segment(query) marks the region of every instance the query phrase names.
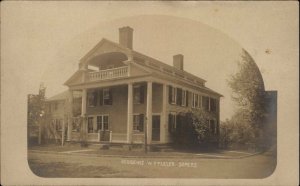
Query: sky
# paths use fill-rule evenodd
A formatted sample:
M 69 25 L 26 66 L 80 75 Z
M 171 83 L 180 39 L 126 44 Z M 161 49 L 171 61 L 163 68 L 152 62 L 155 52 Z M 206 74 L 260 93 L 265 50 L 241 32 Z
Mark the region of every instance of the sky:
M 32 93 L 37 93 L 40 82 L 44 82 L 47 88 L 46 96 L 50 97 L 68 88 L 62 85 L 78 68 L 79 59 L 104 37 L 113 41 L 118 42 L 118 28 L 124 26 L 131 26 L 134 30 L 134 41 L 133 46 L 135 50 L 160 60 L 171 65 L 173 55 L 180 53 L 184 55 L 184 69 L 189 72 L 207 80 L 206 86 L 224 95 L 221 101 L 221 120 L 231 116 L 234 111 L 234 104 L 231 99 L 231 91 L 228 87 L 226 81 L 236 70 L 236 63 L 239 59 L 242 47 L 248 51 L 254 59 L 262 73 L 267 91 L 273 89 L 277 90 L 280 85 L 278 81 L 272 81 L 278 74 L 277 68 L 270 68 L 285 62 L 287 58 L 282 59 L 280 53 L 285 52 L 282 56 L 291 56 L 292 50 L 281 50 L 277 43 L 286 43 L 288 48 L 295 48 L 296 44 L 288 35 L 284 34 L 287 28 L 297 30 L 293 21 L 286 12 L 293 10 L 291 6 L 281 5 L 274 6 L 273 11 L 265 11 L 263 2 L 260 6 L 245 3 L 241 4 L 234 2 L 229 3 L 191 2 L 187 3 L 181 2 L 130 2 L 123 6 L 115 2 L 97 2 L 81 3 L 67 2 L 25 2 L 19 3 L 9 2 L 2 8 L 3 12 L 2 50 L 4 62 L 2 66 L 5 70 L 3 81 L 9 82 L 23 82 L 13 87 L 17 92 Z M 241 10 L 253 8 L 260 16 Z M 293 78 L 285 76 L 293 75 L 288 73 L 282 78 Z M 282 73 L 286 73 L 284 68 L 281 68 Z M 271 53 L 266 53 L 267 49 Z

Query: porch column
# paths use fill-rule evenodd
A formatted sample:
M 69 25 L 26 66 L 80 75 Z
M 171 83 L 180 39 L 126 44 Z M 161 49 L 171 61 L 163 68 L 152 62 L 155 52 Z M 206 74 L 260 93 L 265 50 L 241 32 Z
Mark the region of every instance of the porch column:
M 67 141 L 71 141 L 72 130 L 73 114 L 73 91 L 71 90 L 69 90 L 69 97 L 68 101 L 69 107 L 68 122 L 67 140 Z
M 160 134 L 160 138 L 162 143 L 166 143 L 166 135 L 167 121 L 168 123 L 167 118 L 168 118 L 167 115 L 167 100 L 168 102 L 167 95 L 167 85 L 165 84 L 163 84 L 162 95 L 162 110 L 161 119 Z
M 133 123 L 133 87 L 132 83 L 129 83 L 128 86 L 128 105 L 127 122 L 127 143 L 132 143 L 132 139 Z
M 82 89 L 82 101 L 81 116 L 83 117 L 82 124 L 83 130 L 82 130 L 84 138 L 86 139 L 87 127 L 86 120 L 85 116 L 86 118 L 86 105 L 87 95 L 87 91 L 86 89 Z
M 151 144 L 152 140 L 152 82 L 147 82 L 147 106 L 146 110 L 147 124 L 147 143 L 150 144 Z
M 81 116 L 84 117 L 86 113 L 86 106 L 87 94 L 87 90 L 86 89 L 82 89 L 82 103 Z

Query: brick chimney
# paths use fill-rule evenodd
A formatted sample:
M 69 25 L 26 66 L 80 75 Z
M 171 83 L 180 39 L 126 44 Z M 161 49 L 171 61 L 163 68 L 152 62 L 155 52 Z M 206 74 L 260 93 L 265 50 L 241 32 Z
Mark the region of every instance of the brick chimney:
M 125 27 L 119 28 L 119 44 L 120 44 L 125 47 L 132 49 L 133 43 L 133 29 L 131 27 L 127 26 Z
M 181 54 L 176 54 L 178 55 L 174 55 L 173 58 L 173 65 L 176 69 L 181 70 L 183 70 L 184 60 L 184 56 Z

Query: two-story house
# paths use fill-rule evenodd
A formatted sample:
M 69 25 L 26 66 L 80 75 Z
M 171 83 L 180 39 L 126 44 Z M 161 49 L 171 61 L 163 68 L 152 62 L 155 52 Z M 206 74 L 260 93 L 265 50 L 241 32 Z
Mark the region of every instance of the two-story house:
M 79 68 L 65 83 L 69 90 L 69 99 L 71 106 L 73 102 L 74 92 L 81 92 L 81 108 L 82 124 L 81 131 L 74 130 L 71 120 L 68 124 L 67 140 L 71 141 L 79 140 L 80 132 L 84 133 L 87 137 L 87 141 L 108 141 L 112 143 L 143 143 L 146 135 L 148 144 L 159 143 L 168 143 L 172 142 L 170 132 L 176 128 L 176 115 L 186 112 L 191 109 L 196 109 L 201 107 L 211 112 L 215 112 L 215 118 L 209 121 L 210 127 L 217 136 L 219 131 L 220 94 L 210 89 L 205 86 L 205 80 L 189 73 L 184 70 L 184 56 L 180 54 L 173 56 L 173 66 L 168 65 L 155 59 L 133 50 L 133 29 L 129 27 L 123 27 L 119 29 L 119 44 L 103 38 L 96 46 L 80 59 Z M 72 118 L 73 112 L 69 112 Z

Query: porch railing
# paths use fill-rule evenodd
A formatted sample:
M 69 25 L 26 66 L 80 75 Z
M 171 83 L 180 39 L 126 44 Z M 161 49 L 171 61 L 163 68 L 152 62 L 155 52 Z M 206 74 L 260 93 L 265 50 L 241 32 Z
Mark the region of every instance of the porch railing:
M 88 75 L 88 81 L 93 81 L 102 80 L 118 78 L 123 77 L 127 77 L 129 75 L 128 66 L 124 66 L 124 67 L 115 68 L 106 70 L 103 70 L 95 72 L 89 72 Z

